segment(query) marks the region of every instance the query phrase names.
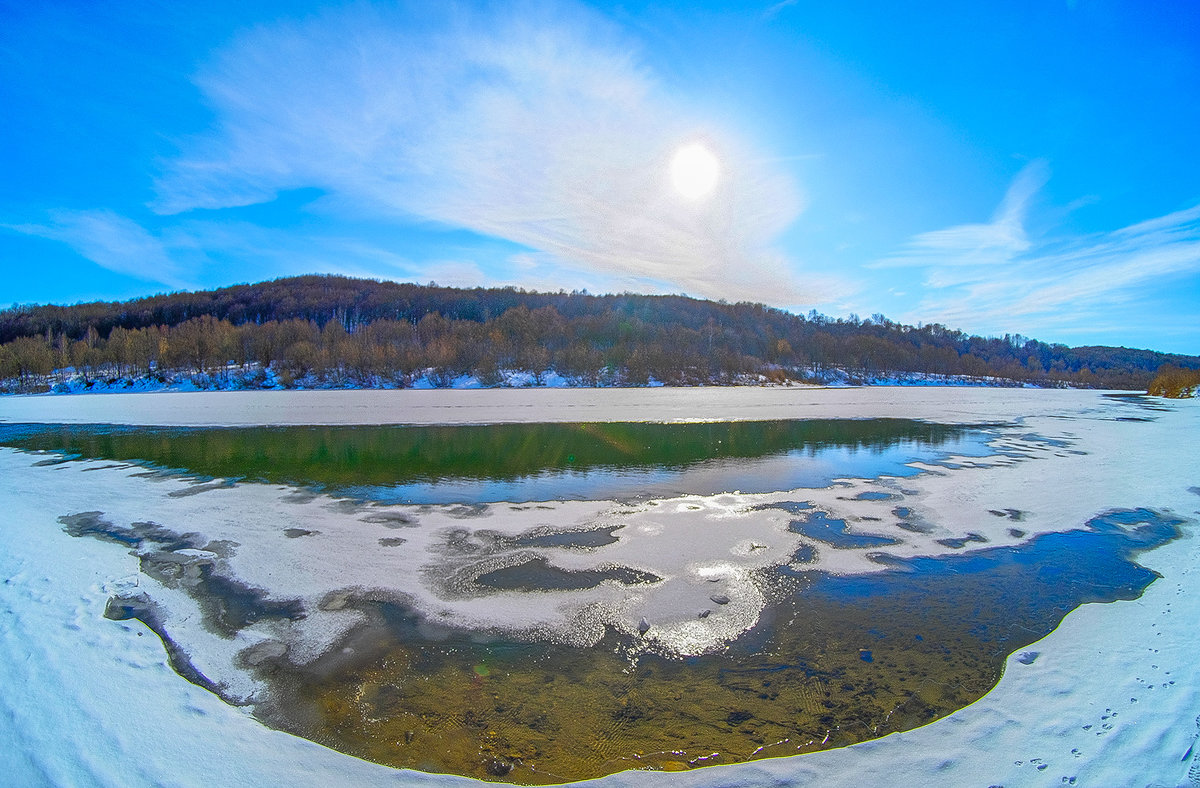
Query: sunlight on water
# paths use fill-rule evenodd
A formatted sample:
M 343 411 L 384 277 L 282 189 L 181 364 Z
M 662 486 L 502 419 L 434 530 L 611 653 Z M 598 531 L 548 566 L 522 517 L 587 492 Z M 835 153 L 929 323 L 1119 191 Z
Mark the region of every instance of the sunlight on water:
M 506 501 L 632 499 L 731 491 L 756 492 L 825 486 L 835 477 L 915 474 L 906 464 L 914 460 L 934 461 L 952 454 L 977 456 L 988 453 L 983 430 L 903 420 L 877 419 L 673 424 L 627 423 L 532 424 L 438 427 L 363 426 L 359 427 L 156 428 L 97 425 L 0 425 L 0 444 L 29 449 L 62 451 L 82 457 L 139 461 L 210 477 L 302 485 L 368 500 L 399 503 L 472 503 Z

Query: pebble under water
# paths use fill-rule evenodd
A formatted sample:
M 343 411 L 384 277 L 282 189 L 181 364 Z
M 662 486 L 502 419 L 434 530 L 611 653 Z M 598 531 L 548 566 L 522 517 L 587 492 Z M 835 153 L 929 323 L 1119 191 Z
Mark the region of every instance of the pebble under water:
M 281 660 L 260 667 L 275 688 L 272 699 L 257 709 L 265 721 L 339 750 L 388 765 L 526 784 L 550 784 L 595 777 L 636 767 L 671 771 L 838 747 L 925 724 L 977 700 L 998 682 L 1008 656 L 1046 635 L 1080 603 L 1136 599 L 1157 575 L 1134 562 L 1137 553 L 1178 537 L 1180 520 L 1144 508 L 1099 515 L 1079 530 L 1040 536 L 1019 547 L 991 548 L 943 557 L 900 560 L 877 554 L 887 570 L 863 577 L 774 570 L 757 578 L 772 600 L 759 624 L 720 653 L 682 659 L 653 653 L 653 621 L 639 639 L 611 633 L 592 649 L 490 637 L 485 634 L 432 629 L 411 612 L 387 602 L 360 602 L 373 621 L 316 663 L 300 669 Z

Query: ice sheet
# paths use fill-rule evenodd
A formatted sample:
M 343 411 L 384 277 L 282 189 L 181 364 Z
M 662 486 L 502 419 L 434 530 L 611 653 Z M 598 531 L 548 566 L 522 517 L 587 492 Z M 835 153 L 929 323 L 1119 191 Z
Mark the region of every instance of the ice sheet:
M 270 391 L 133 393 L 129 394 L 29 395 L 0 397 L 0 420 L 12 422 L 97 423 L 160 425 L 468 424 L 530 422 L 641 421 L 703 421 L 889 417 L 919 419 L 953 424 L 1015 419 L 1034 414 L 1067 414 L 1101 406 L 1094 391 L 987 388 L 882 387 L 858 388 L 762 387 L 567 389 Z

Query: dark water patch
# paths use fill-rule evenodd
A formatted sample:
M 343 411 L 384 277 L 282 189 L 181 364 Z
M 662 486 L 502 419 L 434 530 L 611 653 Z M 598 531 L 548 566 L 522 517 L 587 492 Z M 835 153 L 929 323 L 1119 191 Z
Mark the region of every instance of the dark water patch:
M 381 524 L 389 528 L 397 528 L 416 527 L 418 523 L 416 519 L 407 514 L 398 512 L 377 512 L 360 518 L 361 522 L 376 524 Z
M 777 502 L 760 504 L 750 507 L 752 511 L 760 511 L 776 509 L 792 514 L 800 514 L 812 510 L 814 507 L 811 502 Z
M 231 637 L 241 630 L 259 621 L 272 619 L 295 621 L 304 618 L 304 609 L 301 600 L 272 600 L 266 591 L 216 573 L 212 564 L 202 564 L 199 569 L 200 578 L 192 595 L 200 602 L 211 629 L 227 637 Z
M 177 498 L 192 496 L 221 489 L 227 489 L 235 487 L 236 483 L 230 480 L 224 479 L 208 482 L 195 482 L 186 487 L 167 493 L 168 497 Z
M 103 617 L 116 621 L 136 620 L 140 621 L 159 638 L 163 645 L 171 668 L 184 679 L 211 692 L 232 705 L 247 705 L 223 692 L 221 687 L 207 677 L 194 665 L 189 656 L 167 633 L 159 607 L 147 596 L 142 594 L 111 597 L 107 602 Z
M 226 541 L 209 542 L 196 533 L 180 534 L 154 522 L 135 522 L 128 525 L 118 525 L 105 518 L 103 512 L 91 511 L 58 517 L 65 532 L 74 537 L 90 537 L 128 547 L 138 559 L 141 572 L 171 588 L 178 588 L 188 593 L 200 607 L 205 627 L 222 637 L 232 637 L 240 630 L 262 619 L 299 620 L 305 616 L 301 600 L 271 600 L 267 591 L 225 576 L 218 572 L 222 562 L 232 554 L 236 544 Z
M 470 504 L 459 504 L 446 510 L 445 514 L 456 519 L 470 519 L 482 517 L 486 517 L 491 515 L 490 507 L 485 503 L 472 503 Z
M 791 559 L 792 563 L 797 563 L 801 564 L 815 562 L 817 555 L 817 551 L 815 546 L 808 544 L 803 544 L 793 554 Z
M 164 481 L 175 480 L 181 475 L 187 473 L 181 469 L 155 468 L 154 469 L 130 474 L 131 477 L 147 479 L 157 481 Z M 73 459 L 82 459 L 77 456 Z
M 890 493 L 871 491 L 864 491 L 855 496 L 853 500 L 880 501 L 897 500 L 901 497 Z
M 1027 532 L 1021 529 L 1013 528 L 1008 529 L 1008 534 L 1010 537 L 1019 539 L 1025 537 L 1027 534 Z
M 916 515 L 914 511 L 908 507 L 895 507 L 891 512 L 895 517 L 900 518 L 895 524 L 898 528 L 913 533 L 926 534 L 930 533 L 934 530 L 932 525 Z
M 366 508 L 361 501 L 346 498 L 342 498 L 325 503 L 323 508 L 339 514 L 350 515 L 358 514 L 366 510 Z
M 818 580 L 808 593 L 814 593 L 822 587 L 836 587 L 838 594 L 865 599 L 877 595 L 925 594 L 932 601 L 967 577 L 990 575 L 1011 585 L 1011 598 L 1021 598 L 1035 608 L 1039 599 L 1055 610 L 1065 611 L 1085 602 L 1134 599 L 1158 575 L 1131 560 L 1138 552 L 1158 546 L 1178 537 L 1183 519 L 1146 509 L 1113 510 L 1088 521 L 1082 529 L 1041 535 L 1022 546 L 989 548 L 958 555 L 937 557 L 887 558 L 889 565 L 900 571 L 864 576 Z M 1032 581 L 1022 590 L 1023 579 L 1015 579 L 1027 573 Z M 1033 600 L 1034 586 L 1043 586 Z M 1072 601 L 1069 607 L 1054 600 Z
M 288 646 L 280 641 L 264 640 L 239 652 L 236 658 L 239 665 L 246 669 L 256 669 L 268 664 L 276 662 L 287 654 L 289 650 Z
M 625 526 L 615 525 L 603 528 L 584 530 L 556 530 L 548 528 L 539 529 L 514 537 L 502 538 L 503 547 L 514 549 L 562 547 L 567 548 L 592 549 L 614 544 L 620 540 L 614 533 Z
M 378 545 L 385 547 L 393 547 L 405 544 L 407 540 L 399 537 L 383 537 L 378 540 Z
M 1015 438 L 1024 442 L 1045 447 L 1061 448 L 1064 449 L 1069 448 L 1073 445 L 1071 441 L 1065 438 L 1052 438 L 1032 433 L 1015 436 Z
M 804 519 L 793 520 L 788 526 L 788 530 L 827 544 L 837 548 L 867 548 L 898 544 L 899 540 L 893 538 L 875 535 L 851 533 L 845 520 L 837 519 L 830 519 L 826 513 L 819 511 L 804 514 Z
M 939 558 L 891 559 L 891 568 L 873 575 L 841 577 L 813 571 L 785 574 L 785 591 L 763 614 L 761 624 L 720 652 L 677 660 L 638 650 L 645 638 L 608 633 L 595 648 L 578 648 L 433 626 L 399 602 L 374 602 L 343 593 L 328 604 L 363 610 L 371 624 L 355 631 L 314 664 L 300 667 L 282 658 L 269 660 L 272 698 L 255 711 L 271 724 L 357 756 L 392 765 L 494 780 L 498 761 L 510 767 L 501 779 L 524 784 L 546 784 L 595 777 L 631 768 L 673 769 L 800 753 L 840 746 L 923 725 L 977 700 L 998 681 L 1007 658 L 1054 629 L 1065 614 L 1082 603 L 1136 598 L 1157 575 L 1132 561 L 1136 553 L 1177 537 L 1181 520 L 1143 509 L 1108 512 L 1076 531 L 1038 537 L 1017 548 L 991 548 Z
M 689 424 L 598 423 L 425 427 L 417 426 L 180 428 L 91 425 L 0 424 L 0 446 L 64 452 L 71 457 L 138 462 L 210 479 L 246 480 L 308 487 L 367 500 L 407 503 L 467 503 L 569 499 L 634 499 L 732 491 L 759 492 L 825 486 L 838 477 L 874 478 L 884 473 L 901 477 L 918 472 L 906 464 L 915 460 L 933 462 L 951 455 L 982 456 L 989 453 L 987 429 L 895 419 L 866 420 L 799 420 Z
M 628 567 L 620 566 L 599 570 L 569 570 L 550 565 L 545 557 L 537 557 L 523 563 L 495 570 L 479 575 L 475 580 L 476 585 L 500 590 L 541 591 L 581 590 L 593 588 L 608 580 L 613 580 L 626 585 L 634 585 L 660 582 L 662 578 L 647 572 Z
M 1025 512 L 1016 509 L 1009 508 L 1002 510 L 988 510 L 990 514 L 998 517 L 1010 519 L 1017 522 L 1023 521 L 1025 516 Z
M 231 638 L 244 628 L 263 620 L 297 621 L 305 617 L 301 600 L 272 600 L 266 590 L 251 586 L 221 573 L 221 560 L 214 554 L 210 557 L 165 550 L 138 554 L 141 572 L 169 587 L 183 590 L 197 602 L 206 629 L 222 637 Z
M 452 528 L 443 531 L 441 544 L 436 547 L 436 551 L 448 556 L 455 557 L 483 555 L 497 552 L 495 532 L 483 531 L 475 531 L 465 528 Z
M 971 543 L 988 543 L 987 539 L 978 533 L 970 532 L 962 537 L 951 537 L 934 540 L 940 545 L 954 549 L 960 549 Z
M 1128 393 L 1109 393 L 1101 396 L 1115 404 L 1126 404 L 1135 405 L 1146 410 L 1160 412 L 1170 412 L 1171 408 L 1164 405 L 1161 401 L 1146 394 Z
M 105 519 L 103 511 L 91 511 L 61 516 L 57 519 L 63 526 L 64 531 L 75 538 L 87 536 L 133 548 L 140 548 L 148 544 L 152 544 L 161 549 L 171 551 L 186 549 L 199 549 L 203 544 L 201 537 L 195 533 L 179 534 L 153 522 L 135 522 L 127 526 L 119 526 Z
M 286 538 L 297 538 L 319 534 L 319 532 L 307 529 L 299 528 L 288 528 L 283 531 Z
M 135 547 L 141 543 L 140 537 L 116 529 L 114 525 L 103 517 L 104 513 L 99 511 L 90 511 L 69 515 L 63 515 L 58 518 L 59 523 L 63 525 L 63 530 L 70 535 L 76 537 L 91 536 L 102 540 Z

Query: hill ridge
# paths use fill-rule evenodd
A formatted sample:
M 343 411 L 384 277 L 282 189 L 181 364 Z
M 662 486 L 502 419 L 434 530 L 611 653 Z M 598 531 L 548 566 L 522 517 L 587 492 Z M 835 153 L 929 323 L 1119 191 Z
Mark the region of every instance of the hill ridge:
M 0 378 L 19 388 L 68 370 L 87 378 L 182 374 L 209 375 L 225 370 L 256 371 L 246 385 L 272 384 L 409 385 L 422 376 L 439 386 L 469 375 L 484 385 L 501 385 L 514 370 L 539 378 L 550 371 L 577 385 L 666 383 L 677 385 L 745 382 L 758 380 L 867 381 L 908 376 L 954 376 L 1026 384 L 1145 389 L 1161 366 L 1200 370 L 1200 357 L 1120 347 L 1049 344 L 1017 335 L 978 337 L 937 324 L 905 326 L 878 315 L 866 320 L 795 314 L 757 303 L 713 301 L 678 295 L 547 293 L 513 288 L 458 288 L 313 274 L 200 291 L 183 291 L 121 301 L 19 306 L 0 311 Z

